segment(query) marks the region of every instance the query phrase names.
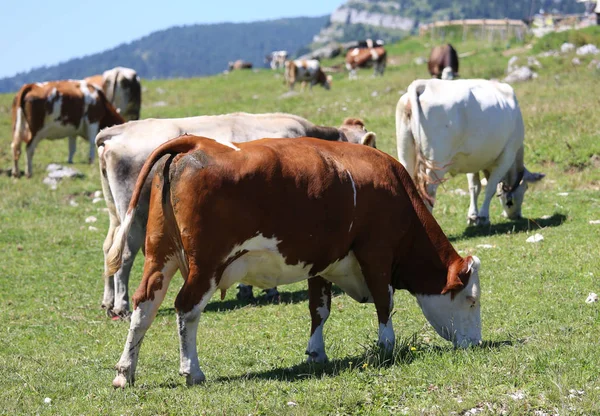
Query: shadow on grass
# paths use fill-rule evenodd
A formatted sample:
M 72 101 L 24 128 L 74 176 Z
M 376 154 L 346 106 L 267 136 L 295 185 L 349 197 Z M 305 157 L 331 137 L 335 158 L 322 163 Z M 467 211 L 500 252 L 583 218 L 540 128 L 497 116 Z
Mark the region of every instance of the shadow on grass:
M 267 300 L 266 296 L 258 296 L 252 302 L 234 299 L 211 301 L 206 307 L 204 312 L 218 312 L 239 309 L 251 305 L 259 307 L 275 303 Z M 280 292 L 280 297 L 279 304 L 294 304 L 303 302 L 308 300 L 308 290 L 299 290 L 292 292 Z M 156 316 L 166 316 L 175 315 L 175 309 L 171 307 L 169 308 L 160 308 Z M 332 296 L 338 296 L 344 293 L 341 289 L 334 285 L 332 287 Z
M 461 235 L 451 236 L 449 238 L 450 242 L 476 237 L 493 235 L 497 234 L 518 233 L 537 230 L 548 227 L 556 227 L 562 225 L 565 221 L 567 217 L 564 214 L 556 213 L 547 218 L 541 218 L 531 219 L 525 218 L 509 222 L 494 224 L 483 226 L 475 226 L 466 228 Z
M 416 334 L 411 338 L 402 340 L 398 338 L 393 353 L 387 353 L 377 345 L 363 346 L 364 353 L 341 359 L 334 359 L 324 364 L 310 363 L 306 362 L 285 368 L 276 368 L 264 371 L 250 372 L 237 376 L 216 378 L 213 382 L 228 382 L 242 380 L 262 379 L 266 380 L 297 381 L 309 378 L 319 378 L 325 376 L 333 377 L 347 371 L 361 372 L 369 368 L 384 368 L 396 365 L 410 365 L 424 354 L 442 355 L 450 353 L 455 349 L 450 345 L 442 347 L 416 342 Z M 479 347 L 473 349 L 480 349 L 493 350 L 508 346 L 512 346 L 522 341 L 483 341 Z

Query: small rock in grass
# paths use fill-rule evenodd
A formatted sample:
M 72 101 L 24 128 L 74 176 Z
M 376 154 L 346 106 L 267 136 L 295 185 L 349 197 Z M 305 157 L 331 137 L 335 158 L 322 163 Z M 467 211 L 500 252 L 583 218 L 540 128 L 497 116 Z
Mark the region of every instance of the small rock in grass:
M 97 218 L 93 216 L 90 216 L 85 219 L 86 224 L 87 223 L 93 223 L 97 221 Z
M 89 226 L 88 229 L 90 231 L 94 231 L 92 232 L 98 231 L 98 228 L 97 228 L 93 226 Z
M 93 197 L 96 198 L 102 198 L 103 196 L 103 195 L 102 191 L 98 190 L 94 192 Z
M 20 244 L 16 246 L 18 252 L 19 251 L 23 251 L 23 249 L 24 249 L 22 245 L 20 245 Z
M 544 240 L 544 237 L 540 234 L 537 233 L 527 238 L 526 242 L 531 243 L 536 243 Z
M 590 292 L 585 302 L 588 304 L 598 302 L 598 296 L 596 293 Z
M 480 244 L 476 246 L 479 248 L 488 249 L 490 249 L 495 247 L 494 245 L 486 244 Z
M 458 188 L 452 191 L 451 192 L 457 195 L 461 196 L 465 196 L 469 193 L 465 191 L 462 189 Z
M 570 194 L 567 192 L 561 192 L 556 194 L 559 196 L 567 196 Z
M 77 207 L 78 205 L 78 204 L 75 200 L 71 199 L 69 202 L 69 205 L 73 207 Z
M 599 224 L 600 224 L 600 220 L 591 220 L 590 219 L 589 224 L 594 224 L 592 225 Z
M 44 400 L 45 405 L 46 404 L 50 404 L 52 401 L 52 399 L 48 397 L 47 396 Z
M 524 392 L 520 391 L 518 391 L 512 394 L 509 394 L 509 398 L 510 397 L 514 400 L 521 400 L 525 398 L 525 396 Z
M 104 199 L 102 198 L 94 198 L 92 201 L 93 204 L 95 204 L 102 201 Z
M 581 65 L 581 62 L 579 58 L 576 57 L 572 59 L 572 65 L 578 66 Z
M 297 406 L 297 403 L 292 401 L 288 401 L 290 402 L 287 402 L 287 405 L 291 407 Z

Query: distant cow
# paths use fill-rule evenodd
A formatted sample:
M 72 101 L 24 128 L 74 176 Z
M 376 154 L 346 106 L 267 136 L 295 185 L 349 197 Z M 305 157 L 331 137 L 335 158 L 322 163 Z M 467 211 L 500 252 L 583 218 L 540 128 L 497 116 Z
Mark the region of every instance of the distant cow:
M 143 244 L 146 235 L 147 211 L 151 180 L 148 180 L 124 251 L 122 268 L 116 273 L 108 274 L 106 260 L 107 252 L 113 243 L 115 234 L 121 225 L 137 178 L 142 166 L 151 152 L 158 146 L 170 139 L 185 133 L 189 133 L 214 137 L 223 142 L 244 142 L 266 137 L 294 138 L 301 136 L 311 136 L 326 140 L 359 143 L 375 147 L 376 134 L 368 131 L 359 119 L 348 118 L 339 128 L 317 126 L 304 118 L 284 113 L 260 114 L 234 113 L 215 116 L 204 116 L 174 119 L 149 119 L 132 122 L 104 130 L 97 135 L 96 142 L 98 149 L 102 188 L 109 212 L 110 226 L 103 246 L 105 257 L 105 284 L 102 306 L 110 317 L 125 317 L 129 316 L 128 284 L 130 272 L 137 254 Z
M 536 176 L 528 173 L 524 165 L 524 125 L 521 112 L 513 88 L 508 84 L 484 80 L 462 80 L 452 81 L 432 79 L 414 81 L 398 102 L 396 113 L 397 146 L 399 159 L 414 180 L 423 197 L 432 209 L 437 188 L 447 171 L 452 174 L 467 173 L 470 195 L 468 224 L 489 224 L 489 205 L 497 191 L 506 216 L 512 219 L 521 218 L 521 208 L 527 186 L 527 179 Z M 481 170 L 487 178 L 485 196 L 480 212 L 477 206 L 477 199 L 481 189 L 479 174 Z
M 345 44 L 347 50 L 350 50 L 356 48 L 372 48 L 382 46 L 384 46 L 385 42 L 384 41 L 380 39 L 376 40 L 370 39 L 365 39 L 363 40 L 359 40 L 354 42 L 350 42 L 347 44 Z
M 265 57 L 265 62 L 270 64 L 271 70 L 276 70 L 284 67 L 288 56 L 288 52 L 284 50 L 274 51 L 269 54 Z
M 87 81 L 57 81 L 23 85 L 13 100 L 12 111 L 13 140 L 11 145 L 14 163 L 12 173 L 17 178 L 20 174 L 18 163 L 21 152 L 22 143 L 26 144 L 27 167 L 26 172 L 27 178 L 32 176 L 32 160 L 35 149 L 39 142 L 44 138 L 55 139 L 69 137 L 69 151 L 68 162 L 72 164 L 76 146 L 76 137 L 81 136 L 90 142 L 89 151 L 89 163 L 93 161 L 95 154 L 95 137 L 100 129 L 126 122 L 109 102 L 100 88 L 86 82 Z
M 435 46 L 431 51 L 428 63 L 428 69 L 431 76 L 439 79 L 450 80 L 458 77 L 459 67 L 459 63 L 458 54 L 451 44 L 445 44 L 447 45 Z
M 360 68 L 374 66 L 374 76 L 378 75 L 382 76 L 386 67 L 387 57 L 387 51 L 382 47 L 377 47 L 373 48 L 355 48 L 348 51 L 346 55 L 346 67 L 349 72 L 349 79 L 357 79 L 356 68 Z
M 312 90 L 313 85 L 319 84 L 328 90 L 330 89 L 332 80 L 331 76 L 326 76 L 320 66 L 320 61 L 313 59 L 311 60 L 302 60 L 286 61 L 284 77 L 286 83 L 292 91 L 296 82 L 302 82 L 302 90 L 304 87 L 305 83 L 309 83 L 310 89 Z
M 403 289 L 414 295 L 425 316 L 438 334 L 459 348 L 481 344 L 479 259 L 470 256 L 463 258 L 457 253 L 425 206 L 407 172 L 394 158 L 383 152 L 363 146 L 308 138 L 259 140 L 246 143 L 222 143 L 195 136 L 182 136 L 160 146 L 151 154 L 140 172 L 124 222 L 115 240 L 114 261 L 110 263 L 109 273 L 118 268 L 118 253 L 123 247 L 149 173 L 156 169 L 151 189 L 144 269 L 141 282 L 133 297 L 134 309 L 123 353 L 116 366 L 117 373 L 112 386 L 122 388 L 134 383 L 141 344 L 166 294 L 174 270 L 181 269 L 184 281 L 175 301 L 180 347 L 180 372 L 190 386 L 206 380 L 198 362 L 197 333 L 200 316 L 216 290 L 223 292 L 239 281 L 265 287 L 308 280 L 309 306 L 312 322 L 306 353 L 308 362 L 327 362 L 323 330 L 331 310 L 331 288 L 333 282 L 357 302 L 375 304 L 378 324 L 378 343 L 384 351 L 391 352 L 396 341 L 392 321 L 395 290 Z
M 229 72 L 230 71 L 234 70 L 247 69 L 252 69 L 253 65 L 251 62 L 240 60 L 238 60 L 234 62 L 230 61 L 228 65 Z
M 116 67 L 106 71 L 101 75 L 92 76 L 84 79 L 89 83 L 92 83 L 102 89 L 106 97 L 126 121 L 133 120 L 137 120 L 140 118 L 141 98 L 141 86 L 140 79 L 135 70 L 123 67 Z

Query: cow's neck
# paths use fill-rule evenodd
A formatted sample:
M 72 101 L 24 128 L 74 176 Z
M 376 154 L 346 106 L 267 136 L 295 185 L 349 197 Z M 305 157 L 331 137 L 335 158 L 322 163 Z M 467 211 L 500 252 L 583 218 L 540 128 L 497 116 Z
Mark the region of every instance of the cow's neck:
M 398 258 L 404 259 L 394 272 L 394 286 L 399 289 L 406 289 L 415 294 L 441 294 L 450 279 L 449 270 L 455 273 L 463 268 L 464 261 L 455 250 L 437 222 L 429 211 L 420 197 L 413 183 L 410 179 L 403 178 L 405 188 L 413 205 L 417 221 L 414 221 L 410 232 L 412 237 L 410 247 L 404 247 Z

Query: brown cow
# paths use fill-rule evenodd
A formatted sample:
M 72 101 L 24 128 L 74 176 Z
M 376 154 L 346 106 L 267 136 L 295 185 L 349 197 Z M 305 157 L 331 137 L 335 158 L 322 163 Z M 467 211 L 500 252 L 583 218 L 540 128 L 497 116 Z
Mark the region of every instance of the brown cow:
M 377 47 L 373 48 L 355 48 L 348 51 L 346 55 L 346 67 L 349 72 L 349 79 L 357 79 L 356 68 L 361 68 L 373 66 L 374 68 L 374 76 L 383 75 L 386 66 L 387 58 L 387 51 L 382 47 Z
M 285 64 L 284 77 L 285 83 L 289 86 L 290 90 L 293 90 L 295 83 L 300 81 L 302 84 L 302 90 L 304 90 L 306 84 L 308 81 L 310 90 L 312 90 L 313 85 L 319 84 L 329 91 L 333 77 L 325 75 L 320 65 L 319 61 L 315 59 L 310 60 L 302 60 L 286 61 Z
M 95 154 L 95 138 L 99 129 L 126 122 L 106 98 L 101 89 L 84 81 L 68 81 L 57 81 L 24 85 L 15 96 L 12 107 L 13 140 L 11 145 L 14 163 L 12 173 L 17 178 L 20 174 L 18 163 L 21 152 L 22 142 L 26 143 L 27 168 L 26 173 L 29 178 L 32 174 L 32 160 L 35 149 L 40 140 L 44 138 L 55 139 L 65 137 L 69 137 L 69 153 L 68 162 L 72 163 L 76 147 L 76 137 L 81 136 L 89 141 L 89 163 L 93 161 Z
M 329 315 L 331 299 L 331 284 L 335 283 L 356 301 L 375 303 L 379 325 L 379 344 L 389 352 L 394 347 L 395 337 L 391 321 L 394 289 L 405 289 L 415 296 L 426 317 L 440 335 L 460 347 L 479 344 L 481 340 L 478 258 L 459 256 L 421 199 L 409 175 L 399 162 L 387 154 L 366 146 L 308 138 L 290 139 L 266 139 L 238 144 L 222 143 L 195 136 L 181 136 L 158 147 L 149 157 L 142 169 L 123 224 L 115 241 L 124 244 L 146 179 L 161 157 L 168 155 L 156 168 L 151 191 L 143 278 L 133 298 L 135 308 L 123 353 L 116 367 L 115 388 L 133 384 L 140 345 L 164 298 L 174 270 L 180 268 L 185 281 L 175 301 L 181 348 L 180 374 L 185 375 L 190 385 L 204 381 L 196 349 L 197 330 L 200 315 L 216 290 L 225 291 L 238 280 L 265 288 L 309 279 L 309 307 L 312 318 L 311 334 L 306 352 L 310 363 L 327 361 L 323 339 L 323 326 Z M 119 268 L 120 248 L 110 253 L 110 274 Z
M 141 99 L 142 90 L 139 76 L 136 71 L 130 68 L 120 67 L 116 67 L 106 71 L 101 75 L 95 75 L 84 79 L 86 81 L 95 85 L 101 88 L 108 99 L 126 121 L 137 120 L 140 118 Z
M 432 49 L 428 62 L 428 69 L 431 76 L 440 79 L 450 80 L 459 76 L 459 65 L 458 54 L 451 44 L 447 44 L 445 45 L 437 46 Z
M 241 60 L 238 60 L 234 62 L 229 61 L 228 67 L 229 71 L 243 69 L 252 69 L 253 65 L 251 62 L 249 62 Z

